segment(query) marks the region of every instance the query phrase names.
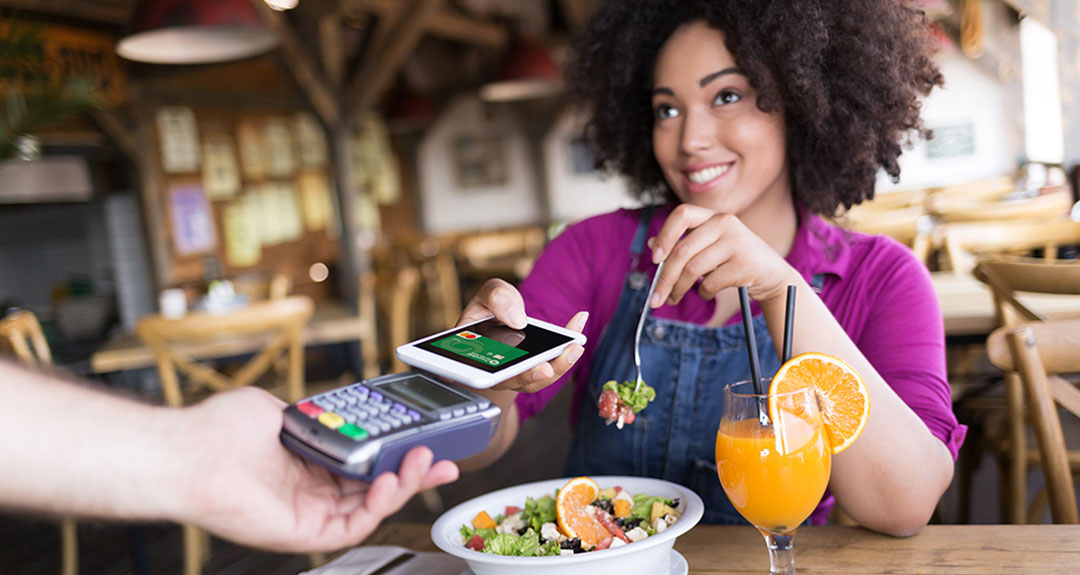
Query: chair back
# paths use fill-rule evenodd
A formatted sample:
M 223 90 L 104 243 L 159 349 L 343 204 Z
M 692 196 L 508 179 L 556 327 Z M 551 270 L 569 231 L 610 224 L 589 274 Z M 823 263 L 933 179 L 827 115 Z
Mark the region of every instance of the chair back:
M 1074 416 L 1080 417 L 1080 390 L 1058 374 L 1080 372 L 1080 320 L 1052 320 L 1047 321 L 1026 322 L 1001 328 L 992 333 L 987 343 L 987 351 L 991 362 L 1000 369 L 1018 374 L 1025 391 L 1039 447 L 1040 460 L 1050 501 L 1051 516 L 1054 523 L 1076 524 L 1080 523 L 1069 460 L 1058 412 L 1059 405 Z
M 412 340 L 412 329 L 416 299 L 420 278 L 420 274 L 416 268 L 409 266 L 397 271 L 393 288 L 390 299 L 388 313 L 390 356 L 392 360 L 394 371 L 402 371 L 406 369 L 405 364 L 396 356 L 396 348 Z
M 998 257 L 980 259 L 973 271 L 974 276 L 990 288 L 994 298 L 997 326 L 1009 325 L 1021 321 L 1043 321 L 1047 319 L 1040 311 L 1032 308 L 1018 299 L 1017 292 L 1025 292 L 1080 296 L 1080 261 L 1052 262 L 1031 258 L 1007 258 Z
M 313 313 L 314 304 L 307 296 L 293 296 L 284 298 L 255 302 L 240 309 L 223 314 L 194 313 L 182 318 L 169 319 L 156 315 L 141 319 L 136 325 L 136 333 L 143 342 L 154 351 L 166 401 L 171 407 L 184 404 L 178 373 L 184 374 L 195 388 L 206 386 L 214 391 L 224 391 L 253 383 L 284 357 L 288 362 L 285 400 L 292 402 L 300 400 L 304 395 L 302 330 Z M 229 346 L 241 338 L 264 338 L 262 348 L 236 372 L 228 375 L 199 362 L 197 358 L 222 357 L 231 355 Z
M 1048 188 L 1040 195 L 1031 198 L 1017 199 L 1010 199 L 1006 196 L 974 198 L 960 196 L 934 195 L 927 200 L 927 211 L 946 222 L 971 222 L 1039 220 L 1050 220 L 1059 219 L 1067 214 L 1073 201 L 1071 191 L 1066 185 L 1059 188 Z
M 1020 255 L 1034 249 L 1043 248 L 1045 261 L 1055 261 L 1058 246 L 1080 243 L 1080 223 L 1068 220 L 1037 220 L 1003 221 L 958 224 L 947 224 L 942 227 L 946 251 L 951 269 L 960 274 L 967 274 L 973 269 L 978 255 L 997 254 L 1013 254 Z
M 15 356 L 21 363 L 33 367 L 50 367 L 53 362 L 50 349 L 40 324 L 35 315 L 27 310 L 18 310 L 0 320 L 0 340 L 13 351 Z
M 931 247 L 929 230 L 933 227 L 933 223 L 925 213 L 921 205 L 890 209 L 870 208 L 860 205 L 850 210 L 836 222 L 841 226 L 862 233 L 887 235 L 911 248 L 919 260 L 926 263 Z

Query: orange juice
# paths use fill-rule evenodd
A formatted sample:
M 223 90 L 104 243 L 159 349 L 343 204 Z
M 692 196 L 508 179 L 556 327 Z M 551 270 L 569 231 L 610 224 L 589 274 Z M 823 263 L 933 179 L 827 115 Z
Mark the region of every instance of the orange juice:
M 782 417 L 780 438 L 771 426 L 764 426 L 757 420 L 722 421 L 716 442 L 716 457 L 719 479 L 730 501 L 745 518 L 760 529 L 780 534 L 794 531 L 810 514 L 821 500 L 828 483 L 831 467 L 830 449 L 820 423 L 813 425 L 798 416 Z

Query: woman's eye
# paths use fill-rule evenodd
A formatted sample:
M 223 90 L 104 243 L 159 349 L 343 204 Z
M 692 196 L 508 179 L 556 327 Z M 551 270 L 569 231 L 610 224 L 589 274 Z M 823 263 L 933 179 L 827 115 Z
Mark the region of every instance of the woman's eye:
M 741 96 L 733 91 L 725 90 L 717 94 L 714 100 L 714 105 L 725 105 L 737 102 L 741 100 Z
M 678 111 L 674 107 L 664 104 L 660 104 L 662 105 L 657 106 L 655 110 L 656 117 L 659 119 L 665 119 L 672 118 L 678 115 Z

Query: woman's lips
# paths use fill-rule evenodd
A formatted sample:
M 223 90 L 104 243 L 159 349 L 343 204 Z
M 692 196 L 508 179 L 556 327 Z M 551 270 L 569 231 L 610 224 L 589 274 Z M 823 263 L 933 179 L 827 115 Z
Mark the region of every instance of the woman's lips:
M 722 178 L 730 171 L 734 164 L 732 161 L 731 163 L 716 163 L 704 165 L 696 165 L 683 168 L 682 173 L 687 186 L 688 191 L 692 193 L 702 193 L 710 190 L 717 185 Z

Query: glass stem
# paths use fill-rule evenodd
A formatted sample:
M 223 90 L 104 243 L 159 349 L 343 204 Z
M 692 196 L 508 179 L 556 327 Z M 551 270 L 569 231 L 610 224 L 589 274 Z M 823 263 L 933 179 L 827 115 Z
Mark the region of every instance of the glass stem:
M 794 533 L 781 535 L 766 533 L 765 536 L 767 546 L 769 550 L 770 562 L 770 575 L 796 575 L 792 542 Z

